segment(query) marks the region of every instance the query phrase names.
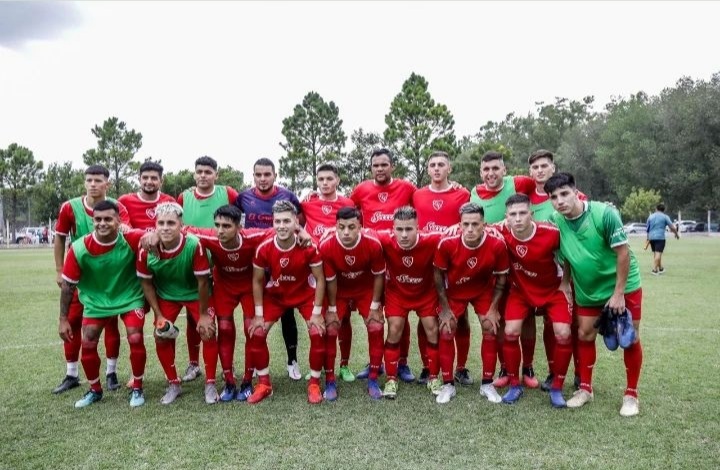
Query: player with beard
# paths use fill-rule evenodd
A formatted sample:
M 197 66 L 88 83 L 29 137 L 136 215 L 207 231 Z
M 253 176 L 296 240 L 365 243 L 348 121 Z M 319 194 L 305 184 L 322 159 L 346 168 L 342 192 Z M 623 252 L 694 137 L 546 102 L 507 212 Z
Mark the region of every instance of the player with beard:
M 127 208 L 131 226 L 136 229 L 151 230 L 155 229 L 155 207 L 159 204 L 166 202 L 175 202 L 174 198 L 168 194 L 163 193 L 161 189 L 163 182 L 163 168 L 160 164 L 150 161 L 146 161 L 140 166 L 139 173 L 140 192 L 123 195 L 117 200 Z

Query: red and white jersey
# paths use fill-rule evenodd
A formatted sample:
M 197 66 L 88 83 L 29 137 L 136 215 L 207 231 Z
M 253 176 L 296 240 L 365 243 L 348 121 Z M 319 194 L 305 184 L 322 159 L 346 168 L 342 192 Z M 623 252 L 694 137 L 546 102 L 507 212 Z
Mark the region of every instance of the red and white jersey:
M 215 289 L 219 288 L 233 295 L 252 294 L 252 272 L 253 260 L 257 247 L 270 236 L 274 235 L 274 229 L 243 229 L 238 231 L 238 238 L 239 246 L 232 249 L 224 248 L 217 237 L 215 229 L 187 227 L 187 232 L 194 234 L 200 238 L 204 248 L 210 252 L 213 265 L 213 283 Z
M 60 209 L 55 229 L 55 231 L 58 235 L 69 236 L 75 232 L 76 228 L 76 222 L 74 213 L 71 205 L 69 201 L 63 203 Z M 118 203 L 119 216 L 122 224 L 130 225 L 130 223 L 128 212 L 124 205 L 120 203 Z M 93 210 L 87 203 L 86 196 L 82 196 L 82 200 L 85 211 L 88 216 L 92 218 Z
M 463 243 L 461 235 L 445 238 L 439 242 L 433 265 L 446 272 L 446 283 L 447 295 L 449 299 L 464 301 L 476 298 L 484 292 L 494 287 L 495 281 L 495 275 L 508 273 L 510 268 L 507 249 L 503 240 L 485 232 L 480 244 L 474 248 L 469 248 Z
M 518 289 L 528 300 L 532 305 L 543 305 L 558 289 L 562 276 L 562 271 L 555 258 L 555 254 L 560 246 L 560 234 L 558 228 L 549 223 L 539 222 L 533 222 L 533 232 L 527 240 L 521 240 L 515 237 L 510 228 L 503 224 L 497 227 L 498 231 L 502 234 L 507 246 L 511 264 L 511 277 L 512 287 Z
M 209 261 L 205 253 L 203 245 L 201 241 L 197 246 L 193 253 L 192 262 L 192 269 L 194 274 L 198 276 L 210 274 L 210 268 Z M 153 277 L 153 273 L 149 269 L 147 265 L 148 255 L 148 251 L 144 250 L 140 250 L 136 265 L 136 270 L 139 277 L 149 279 Z M 164 250 L 161 245 L 158 246 L 159 256 L 160 260 L 177 258 L 176 257 L 183 252 L 187 238 L 181 234 L 181 240 L 177 247 L 171 250 Z
M 374 232 L 362 228 L 355 246 L 348 248 L 344 247 L 336 234 L 326 237 L 319 246 L 319 250 L 323 263 L 324 272 L 327 280 L 337 279 L 337 298 L 355 298 L 359 296 L 372 295 L 374 276 L 385 272 L 386 267 L 381 244 Z
M 273 237 L 264 241 L 258 246 L 253 262 L 254 267 L 266 270 L 270 276 L 265 288 L 265 294 L 282 300 L 283 305 L 297 306 L 306 304 L 314 299 L 316 282 L 311 270 L 312 267 L 322 266 L 322 261 L 315 244 L 308 247 L 301 247 L 296 241 L 290 249 L 282 249 L 277 244 L 275 235 Z
M 418 226 L 420 230 L 432 232 L 441 232 L 447 228 L 460 222 L 459 208 L 470 200 L 470 192 L 464 188 L 455 188 L 451 187 L 441 191 L 433 190 L 429 185 L 416 191 L 413 196 L 412 203 L 418 215 Z
M 335 227 L 336 223 L 336 216 L 339 209 L 343 207 L 355 207 L 355 203 L 350 199 L 346 197 L 338 195 L 334 200 L 323 200 L 319 194 L 311 194 L 307 199 L 301 202 L 302 213 L 305 215 L 306 224 L 305 229 L 313 238 L 316 242 L 320 240 L 325 231 Z
M 363 227 L 375 230 L 392 230 L 394 211 L 402 206 L 411 205 L 413 193 L 418 189 L 411 183 L 405 180 L 393 179 L 387 185 L 379 185 L 373 180 L 367 180 L 359 184 L 353 191 L 350 198 L 361 211 L 363 219 Z
M 145 230 L 150 230 L 154 229 L 156 225 L 155 218 L 155 209 L 158 204 L 169 202 L 176 202 L 175 198 L 167 194 L 158 191 L 155 201 L 147 201 L 141 198 L 139 193 L 124 194 L 117 200 L 126 207 L 129 217 L 130 225 L 134 228 Z
M 387 296 L 398 297 L 416 302 L 420 299 L 435 295 L 433 260 L 438 244 L 443 236 L 438 233 L 418 233 L 418 239 L 414 246 L 406 249 L 399 245 L 393 232 L 384 232 L 378 234 L 383 247 L 387 267 L 385 292 Z
M 82 274 L 81 269 L 71 244 L 63 266 L 62 276 L 68 283 L 76 284 L 80 281 Z M 92 233 L 84 237 L 83 242 L 90 255 L 97 256 L 110 252 L 117 243 L 117 239 L 110 243 L 105 244 L 98 241 L 94 233 Z M 137 255 L 140 250 L 139 246 L 140 240 L 145 233 L 139 230 L 132 230 L 121 235 L 123 236 L 130 247 Z

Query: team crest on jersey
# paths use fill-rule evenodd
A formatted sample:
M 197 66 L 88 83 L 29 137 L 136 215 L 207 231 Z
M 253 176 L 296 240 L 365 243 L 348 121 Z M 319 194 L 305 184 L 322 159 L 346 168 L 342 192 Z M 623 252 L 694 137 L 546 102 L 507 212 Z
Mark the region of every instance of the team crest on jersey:
M 281 258 L 280 261 L 280 266 L 283 268 L 287 267 L 289 263 L 289 258 Z
M 137 317 L 137 318 L 142 320 L 145 316 L 145 312 L 144 308 L 136 308 L 138 309 L 134 309 L 134 313 Z
M 477 264 L 477 259 L 476 257 L 472 257 L 467 260 L 467 264 L 471 269 L 475 267 Z
M 155 210 L 155 208 L 150 208 L 146 209 L 146 214 L 150 219 L 154 219 L 156 215 Z
M 387 202 L 388 197 L 388 193 L 386 192 L 380 192 L 382 193 L 378 193 L 378 199 L 383 203 Z
M 322 205 L 321 209 L 324 215 L 329 215 L 332 211 L 332 207 L 329 205 Z
M 401 258 L 403 263 L 408 268 L 412 266 L 413 262 L 413 257 L 411 256 L 405 256 Z
M 345 258 L 346 263 L 351 266 L 355 263 L 355 256 L 346 255 Z
M 518 255 L 522 258 L 527 254 L 528 250 L 527 246 L 523 245 L 519 245 L 517 246 L 516 247 L 516 251 Z
M 440 211 L 443 205 L 444 200 L 433 200 L 432 203 L 433 207 L 436 211 Z
M 228 259 L 232 261 L 237 261 L 239 258 L 239 253 L 229 253 L 228 255 Z

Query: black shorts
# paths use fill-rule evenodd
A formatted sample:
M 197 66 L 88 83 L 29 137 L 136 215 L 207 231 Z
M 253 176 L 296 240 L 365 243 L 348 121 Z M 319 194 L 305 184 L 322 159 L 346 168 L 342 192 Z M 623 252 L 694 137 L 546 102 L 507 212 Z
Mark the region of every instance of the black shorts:
M 666 242 L 666 240 L 650 240 L 650 244 L 652 252 L 657 252 L 662 253 L 664 250 Z

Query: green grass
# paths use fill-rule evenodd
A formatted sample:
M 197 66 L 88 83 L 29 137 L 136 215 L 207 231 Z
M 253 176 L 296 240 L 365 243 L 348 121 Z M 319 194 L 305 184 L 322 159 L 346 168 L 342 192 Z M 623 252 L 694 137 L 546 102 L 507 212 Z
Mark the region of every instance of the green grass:
M 478 395 L 478 386 L 459 388 L 457 397 L 449 405 L 439 406 L 422 386 L 401 384 L 397 401 L 370 402 L 362 382 L 340 385 L 340 401 L 312 407 L 306 403 L 305 384 L 290 382 L 284 371 L 285 355 L 279 328 L 271 333 L 271 363 L 276 395 L 256 407 L 240 403 L 204 405 L 201 380 L 184 386 L 184 394 L 173 406 L 163 407 L 158 403 L 165 384 L 152 341 L 147 337 L 148 361 L 145 384 L 148 403 L 138 410 L 129 409 L 126 392 L 106 393 L 102 402 L 82 411 L 72 407 L 87 386 L 56 397 L 49 392 L 64 375 L 64 360 L 56 331 L 59 291 L 55 285 L 51 250 L 0 250 L 0 468 L 333 468 L 638 468 L 717 468 L 720 457 L 720 327 L 718 321 L 720 239 L 686 238 L 669 242 L 665 262 L 668 273 L 661 277 L 643 275 L 644 305 L 642 332 L 645 362 L 640 385 L 641 416 L 629 420 L 618 415 L 624 384 L 624 368 L 621 352 L 610 353 L 599 341 L 594 402 L 580 410 L 552 410 L 544 392 L 530 390 L 516 406 L 493 405 Z M 352 368 L 357 371 L 366 361 L 366 336 L 356 317 Z M 469 367 L 476 378 L 480 369 L 477 319 L 472 319 L 473 339 Z M 640 238 L 631 241 L 646 274 L 650 269 L 650 253 L 642 251 Z M 123 344 L 118 372 L 123 383 L 129 372 L 127 345 Z M 539 334 L 535 368 L 543 377 L 546 367 Z M 301 327 L 300 344 L 303 368 L 306 372 L 308 340 Z M 183 369 L 187 356 L 183 338 L 178 347 L 178 367 Z M 416 371 L 420 366 L 413 341 L 412 367 Z M 241 359 L 243 340 L 239 338 L 235 357 Z

